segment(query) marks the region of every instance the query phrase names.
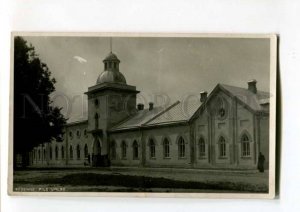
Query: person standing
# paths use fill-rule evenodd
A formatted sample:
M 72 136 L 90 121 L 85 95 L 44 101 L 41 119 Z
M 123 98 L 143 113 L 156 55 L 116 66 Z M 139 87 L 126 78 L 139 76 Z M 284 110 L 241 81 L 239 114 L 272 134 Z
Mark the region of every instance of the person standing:
M 258 168 L 259 172 L 264 172 L 264 165 L 265 159 L 264 155 L 260 152 L 259 154 L 258 161 Z

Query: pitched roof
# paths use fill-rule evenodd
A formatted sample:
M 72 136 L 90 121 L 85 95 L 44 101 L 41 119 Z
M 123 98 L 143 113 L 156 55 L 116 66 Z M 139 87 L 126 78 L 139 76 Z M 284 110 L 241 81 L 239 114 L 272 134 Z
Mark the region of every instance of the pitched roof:
M 111 131 L 115 131 L 134 128 L 140 127 L 143 124 L 152 119 L 159 114 L 165 110 L 165 108 L 163 107 L 155 107 L 151 110 L 147 109 L 142 110 L 138 110 L 135 114 L 124 121 L 118 124 L 110 129 Z
M 188 121 L 195 115 L 197 110 L 201 109 L 201 102 L 198 100 L 191 100 L 187 101 L 178 101 L 173 104 L 167 106 L 163 106 L 155 107 L 151 110 L 147 109 L 139 110 L 132 116 L 120 123 L 119 123 L 111 128 L 110 131 L 118 131 L 130 129 L 135 129 L 141 127 L 148 127 L 165 125 L 172 124 L 183 123 Z M 268 106 L 270 98 L 270 94 L 263 91 L 259 91 L 255 94 L 247 89 L 223 84 L 218 84 L 208 97 L 208 101 L 214 95 L 211 95 L 219 89 L 223 90 L 230 95 L 237 98 L 241 102 L 255 112 L 260 111 L 264 112 L 268 112 Z M 69 122 L 68 120 L 68 125 L 76 124 L 82 123 L 88 119 L 85 119 L 78 122 Z
M 179 102 L 181 101 L 176 102 L 174 106 L 168 110 L 165 111 L 155 118 L 156 119 L 151 120 L 144 125 L 146 126 L 159 125 L 175 123 L 184 122 L 188 121 L 201 105 L 201 103 L 198 99 L 198 101 L 187 101 Z
M 245 88 L 243 88 L 227 85 L 223 84 L 219 84 L 223 89 L 227 90 L 227 91 L 253 110 L 256 111 L 264 111 L 267 109 L 262 105 L 267 104 L 269 104 L 270 96 L 270 94 L 266 92 L 262 91 L 257 91 L 257 93 L 254 93 Z
M 117 131 L 129 129 L 134 129 L 140 127 L 147 127 L 155 125 L 155 126 L 160 125 L 178 123 L 184 122 L 188 121 L 200 106 L 200 101 L 188 101 L 182 102 L 178 101 L 173 104 L 169 106 L 165 107 L 156 107 L 150 111 L 146 109 L 138 111 L 135 115 L 129 118 L 123 122 L 111 128 L 111 131 Z

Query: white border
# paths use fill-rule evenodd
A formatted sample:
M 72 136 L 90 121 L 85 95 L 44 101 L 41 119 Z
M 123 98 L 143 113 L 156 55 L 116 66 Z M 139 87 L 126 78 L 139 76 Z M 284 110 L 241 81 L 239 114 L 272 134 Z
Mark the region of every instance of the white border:
M 10 106 L 9 141 L 10 141 L 9 145 L 8 186 L 8 195 L 35 196 L 87 196 L 92 197 L 96 196 L 105 197 L 161 197 L 165 198 L 169 197 L 192 198 L 215 198 L 238 199 L 251 198 L 257 199 L 262 198 L 271 199 L 275 197 L 275 150 L 276 142 L 275 138 L 276 132 L 276 76 L 277 54 L 277 36 L 273 34 L 211 34 L 207 33 L 203 34 L 197 33 L 125 33 L 113 33 L 109 32 L 105 33 L 98 33 L 94 32 L 90 33 L 74 32 L 16 32 L 11 33 L 11 66 L 10 89 Z M 13 51 L 14 47 L 13 42 L 14 41 L 13 36 L 82 36 L 89 37 L 96 36 L 103 37 L 107 36 L 118 37 L 203 37 L 226 38 L 270 38 L 270 93 L 272 94 L 270 100 L 270 123 L 269 162 L 270 160 L 269 169 L 269 194 L 245 193 L 137 193 L 133 192 L 128 193 L 114 192 L 13 192 L 13 171 L 12 167 L 13 155 L 13 109 Z

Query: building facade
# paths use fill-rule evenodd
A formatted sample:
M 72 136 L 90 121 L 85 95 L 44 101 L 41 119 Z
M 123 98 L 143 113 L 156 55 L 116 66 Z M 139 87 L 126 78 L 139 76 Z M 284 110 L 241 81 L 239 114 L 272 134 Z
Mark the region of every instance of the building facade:
M 128 85 L 125 78 L 119 69 L 120 61 L 115 54 L 111 53 L 104 59 L 104 70 L 99 76 L 95 85 L 88 88 L 86 93 L 88 100 L 88 116 L 87 120 L 66 124 L 62 142 L 54 141 L 37 146 L 30 153 L 30 165 L 37 167 L 98 167 L 105 166 L 151 167 L 174 167 L 208 169 L 257 169 L 259 153 L 265 156 L 265 165 L 268 169 L 269 147 L 269 93 L 257 90 L 256 80 L 248 81 L 248 88 L 243 88 L 221 84 L 217 85 L 209 95 L 205 92 L 201 92 L 198 101 L 178 101 L 173 104 L 165 106 L 156 106 L 150 102 L 146 109 L 142 104 L 137 104 L 137 96 L 139 92 L 135 86 Z

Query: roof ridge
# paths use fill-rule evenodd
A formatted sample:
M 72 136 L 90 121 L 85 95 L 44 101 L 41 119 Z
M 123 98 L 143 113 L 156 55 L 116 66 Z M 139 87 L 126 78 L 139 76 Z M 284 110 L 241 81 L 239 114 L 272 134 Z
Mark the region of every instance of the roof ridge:
M 231 87 L 236 88 L 247 90 L 249 89 L 246 88 L 237 86 L 225 84 L 224 83 L 220 83 L 218 84 L 224 88 L 223 86 L 227 86 Z M 258 90 L 256 91 L 259 92 L 270 94 L 269 93 L 268 91 Z
M 155 119 L 171 109 L 172 108 L 179 104 L 180 102 L 178 99 L 177 101 L 168 107 L 164 110 L 159 113 L 144 123 L 140 125 L 142 126 L 143 125 L 145 125 Z

